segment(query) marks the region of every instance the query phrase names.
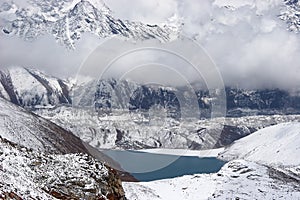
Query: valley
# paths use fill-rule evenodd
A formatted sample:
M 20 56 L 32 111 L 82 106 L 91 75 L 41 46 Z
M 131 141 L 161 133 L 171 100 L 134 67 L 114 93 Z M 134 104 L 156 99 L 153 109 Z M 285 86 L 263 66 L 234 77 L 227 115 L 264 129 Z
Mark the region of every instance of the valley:
M 300 44 L 300 0 L 203 0 L 199 1 L 159 0 L 146 1 L 110 0 L 2 0 L 0 7 L 0 199 L 7 200 L 47 199 L 104 200 L 200 200 L 224 199 L 247 200 L 257 199 L 288 200 L 300 199 Z

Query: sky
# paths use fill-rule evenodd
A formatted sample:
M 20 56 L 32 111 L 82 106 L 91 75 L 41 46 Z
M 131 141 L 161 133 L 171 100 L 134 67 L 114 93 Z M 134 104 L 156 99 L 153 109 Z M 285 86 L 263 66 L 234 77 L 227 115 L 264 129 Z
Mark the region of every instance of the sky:
M 220 72 L 225 85 L 250 88 L 280 88 L 284 89 L 299 88 L 300 84 L 300 35 L 286 30 L 288 25 L 277 17 L 284 8 L 281 0 L 267 0 L 263 1 L 257 0 L 191 0 L 187 1 L 173 0 L 153 0 L 149 1 L 143 0 L 103 0 L 111 10 L 115 18 L 119 18 L 123 20 L 138 21 L 145 23 L 162 25 L 167 24 L 181 25 L 181 34 L 196 41 L 201 47 L 207 54 Z M 56 43 L 51 35 L 45 35 L 32 42 L 26 42 L 21 39 L 12 36 L 8 37 L 0 36 L 0 60 L 1 68 L 14 65 L 37 68 L 59 77 L 68 77 L 79 71 L 82 64 L 95 49 L 105 41 L 86 33 L 80 41 L 76 43 L 76 50 L 71 51 Z M 149 77 L 160 77 L 161 81 L 165 79 L 165 75 L 169 75 L 169 71 L 152 70 L 150 65 L 143 73 L 149 74 Z M 176 65 L 176 63 L 163 63 L 158 57 L 155 62 L 162 65 Z M 183 74 L 187 68 L 176 66 L 179 74 Z M 123 61 L 123 65 L 130 65 L 130 57 L 126 57 L 129 62 Z M 186 53 L 196 54 L 187 49 Z M 155 56 L 150 52 L 147 56 Z M 109 52 L 103 52 L 109 57 Z M 177 79 L 176 77 L 168 76 L 172 79 Z M 140 55 L 133 58 L 144 57 Z M 152 67 L 157 70 L 160 67 Z

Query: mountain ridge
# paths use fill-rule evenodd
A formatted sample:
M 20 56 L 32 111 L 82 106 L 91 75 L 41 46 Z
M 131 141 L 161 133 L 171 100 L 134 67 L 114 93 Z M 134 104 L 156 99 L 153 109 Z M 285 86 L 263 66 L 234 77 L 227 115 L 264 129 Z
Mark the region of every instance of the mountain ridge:
M 73 81 L 57 78 L 43 73 L 34 69 L 14 67 L 7 70 L 0 70 L 0 96 L 16 104 L 31 110 L 43 108 L 54 108 L 61 105 L 92 108 L 97 112 L 112 112 L 113 109 L 126 109 L 131 112 L 139 111 L 148 112 L 151 107 L 160 106 L 166 109 L 169 117 L 176 119 L 180 119 L 181 115 L 186 116 L 190 115 L 182 112 L 185 110 L 191 113 L 195 111 L 192 105 L 194 96 L 200 110 L 199 116 L 192 115 L 197 118 L 210 118 L 211 110 L 213 102 L 211 100 L 214 91 L 209 91 L 205 89 L 200 89 L 195 86 L 195 93 L 191 93 L 186 88 L 174 87 L 169 87 L 145 85 L 127 80 L 104 79 L 100 80 L 91 80 L 78 84 Z M 227 107 L 226 117 L 236 117 L 254 115 L 295 114 L 300 114 L 300 95 L 279 89 L 240 89 L 232 87 L 225 87 Z
M 66 5 L 65 1 L 60 2 L 55 0 L 51 1 L 43 2 L 32 0 L 30 5 L 24 8 L 20 7 L 19 9 L 16 4 L 3 3 L 0 9 L 0 13 L 4 21 L 2 28 L 2 33 L 10 35 L 16 35 L 27 40 L 33 40 L 42 35 L 48 33 L 54 36 L 57 42 L 65 46 L 70 49 L 75 49 L 75 42 L 80 39 L 81 35 L 86 32 L 91 33 L 101 38 L 106 38 L 115 35 L 119 35 L 125 38 L 134 38 L 135 40 L 156 39 L 162 42 L 170 41 L 178 36 L 179 32 L 178 28 L 171 27 L 166 24 L 162 27 L 155 25 L 144 24 L 140 22 L 131 22 L 126 20 L 114 19 L 110 10 L 104 3 L 98 3 L 101 5 L 96 7 L 93 1 L 81 0 L 72 5 Z
M 119 81 L 112 79 L 85 82 L 77 85 L 74 81 L 65 81 L 32 69 L 16 68 L 7 70 L 4 77 L 0 76 L 0 95 L 8 100 L 53 122 L 73 133 L 85 142 L 98 149 L 105 148 L 137 149 L 146 148 L 172 148 L 205 149 L 222 147 L 230 144 L 235 140 L 248 135 L 263 127 L 290 120 L 299 121 L 298 115 L 300 111 L 299 96 L 294 96 L 285 91 L 279 90 L 246 90 L 230 88 L 225 89 L 227 96 L 227 117 L 228 123 L 220 118 L 212 119 L 209 123 L 212 102 L 209 91 L 201 90 L 194 94 L 176 96 L 186 90 L 169 87 L 145 85 L 125 80 Z M 189 95 L 196 95 L 201 116 L 199 116 L 190 102 Z M 257 124 L 247 123 L 253 120 L 257 120 Z M 191 117 L 187 114 L 192 113 Z M 245 118 L 237 118 L 245 116 Z

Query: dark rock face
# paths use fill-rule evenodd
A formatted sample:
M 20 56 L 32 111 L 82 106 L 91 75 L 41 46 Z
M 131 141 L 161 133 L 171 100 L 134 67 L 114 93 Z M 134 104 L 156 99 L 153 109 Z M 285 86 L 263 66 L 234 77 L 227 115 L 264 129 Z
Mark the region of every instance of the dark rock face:
M 14 88 L 10 75 L 5 73 L 1 71 L 0 72 L 0 81 L 5 91 L 8 95 L 11 102 L 18 105 L 20 104 L 18 100 L 18 98 L 16 94 L 15 93 Z M 3 93 L 1 96 L 3 97 Z
M 110 87 L 114 87 L 113 83 L 107 82 L 100 82 L 97 86 L 94 99 L 95 104 L 94 102 L 95 109 L 97 112 L 101 112 L 110 113 L 112 108 L 112 101 L 111 103 L 112 94 L 110 90 Z
M 298 3 L 298 0 L 284 0 L 287 5 L 293 5 Z
M 279 90 L 279 89 L 270 90 L 268 89 L 264 90 L 250 91 L 235 89 L 227 88 L 227 105 L 228 109 L 243 108 L 256 109 L 260 110 L 267 109 L 285 109 L 283 108 L 289 105 L 287 105 L 288 103 L 289 95 L 287 92 Z
M 131 111 L 141 110 L 142 111 L 149 111 L 150 108 L 157 105 L 162 107 L 166 109 L 167 113 L 167 117 L 171 117 L 176 119 L 180 119 L 181 116 L 179 100 L 177 98 L 175 93 L 166 89 L 162 88 L 154 89 L 150 87 L 145 86 L 141 86 L 136 90 L 135 90 L 129 101 L 130 106 L 129 109 Z
M 300 114 L 300 96 L 292 96 L 286 91 L 278 89 L 251 90 L 247 90 L 230 88 L 226 88 L 227 116 L 232 117 L 238 117 L 252 115 L 261 115 L 284 114 Z M 129 101 L 129 110 L 134 111 L 138 110 L 146 112 L 154 105 L 160 105 L 168 111 L 168 116 L 177 119 L 181 118 L 181 113 L 180 104 L 174 92 L 170 90 L 161 88 L 157 89 L 142 85 L 134 91 Z M 198 91 L 196 93 L 198 100 L 198 105 L 201 112 L 200 117 L 206 118 L 210 117 L 211 107 L 211 103 L 203 101 L 205 98 L 209 98 L 210 96 L 208 91 Z M 110 100 L 111 96 L 104 92 L 104 95 L 97 98 L 106 99 L 106 105 L 110 105 Z M 195 110 L 193 108 L 189 108 L 191 112 Z
M 146 114 L 154 106 L 160 106 L 167 110 L 167 117 L 178 119 L 181 117 L 181 103 L 186 103 L 185 108 L 191 112 L 195 112 L 195 108 L 187 103 L 191 101 L 190 96 L 180 96 L 184 102 L 180 102 L 177 96 L 185 91 L 174 92 L 176 89 L 133 84 L 128 83 L 123 80 L 121 84 L 116 81 L 111 81 L 101 80 L 96 89 L 95 98 L 95 109 L 98 110 L 102 109 L 111 111 L 112 108 L 121 108 L 129 109 L 129 111 L 139 111 Z M 292 96 L 286 91 L 278 89 L 264 89 L 254 90 L 238 89 L 227 87 L 225 90 L 226 94 L 227 116 L 230 117 L 238 117 L 252 115 L 292 114 L 300 114 L 300 96 Z M 200 112 L 200 118 L 208 118 L 211 116 L 212 102 L 206 101 L 204 100 L 211 98 L 209 91 L 205 90 L 197 90 L 194 95 L 197 97 L 198 105 Z
M 223 147 L 229 145 L 234 141 L 246 136 L 256 131 L 257 131 L 257 129 L 251 128 L 244 126 L 234 126 L 224 125 L 223 129 L 219 138 L 215 146 L 215 148 L 218 148 Z
M 145 115 L 149 115 L 149 110 L 159 106 L 165 110 L 167 116 L 175 119 L 179 119 L 183 116 L 182 113 L 183 108 L 191 113 L 196 112 L 195 106 L 198 106 L 200 113 L 200 118 L 210 118 L 213 102 L 209 100 L 213 98 L 208 90 L 194 90 L 197 92 L 185 94 L 185 90 L 181 88 L 175 88 L 146 85 L 144 85 L 124 80 L 118 81 L 114 79 L 108 79 L 90 82 L 84 85 L 70 89 L 67 82 L 60 79 L 45 75 L 37 71 L 20 68 L 17 72 L 25 82 L 30 81 L 36 82 L 34 86 L 29 86 L 25 90 L 18 88 L 16 81 L 16 77 L 11 78 L 11 73 L 16 73 L 15 71 L 11 72 L 0 71 L 0 96 L 5 97 L 13 103 L 31 110 L 52 106 L 63 105 L 71 105 L 74 101 L 79 103 L 77 106 L 86 106 L 93 107 L 96 112 L 107 114 L 111 113 L 113 109 L 124 109 L 133 112 L 140 112 Z M 253 115 L 292 114 L 300 114 L 300 96 L 292 95 L 286 91 L 278 89 L 265 89 L 253 90 L 239 89 L 227 87 L 225 90 L 226 94 L 227 116 L 232 117 L 237 117 Z M 197 105 L 192 105 L 192 96 L 196 96 Z M 39 89 L 35 89 L 38 85 Z
M 299 102 L 300 100 L 300 96 L 292 96 L 286 91 L 278 89 L 251 90 L 244 90 L 240 89 L 226 88 L 227 100 L 227 104 L 228 116 L 238 117 L 247 115 L 251 114 L 251 110 L 254 111 L 254 114 L 259 115 L 266 114 L 264 115 L 275 114 L 299 114 L 300 112 Z M 250 111 L 243 111 L 240 109 L 247 109 Z

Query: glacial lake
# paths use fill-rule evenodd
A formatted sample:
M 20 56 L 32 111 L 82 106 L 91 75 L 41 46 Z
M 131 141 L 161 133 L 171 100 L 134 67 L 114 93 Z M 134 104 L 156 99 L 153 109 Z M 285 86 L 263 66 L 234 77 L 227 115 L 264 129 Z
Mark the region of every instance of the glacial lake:
M 221 168 L 226 162 L 218 159 L 214 157 L 205 157 L 201 158 L 196 156 L 182 156 L 161 154 L 153 153 L 149 153 L 134 151 L 104 150 L 106 151 L 101 151 L 119 163 L 123 169 L 133 175 L 137 180 L 142 181 L 149 181 L 158 180 L 177 177 L 185 175 L 200 174 L 214 173 L 218 172 Z

